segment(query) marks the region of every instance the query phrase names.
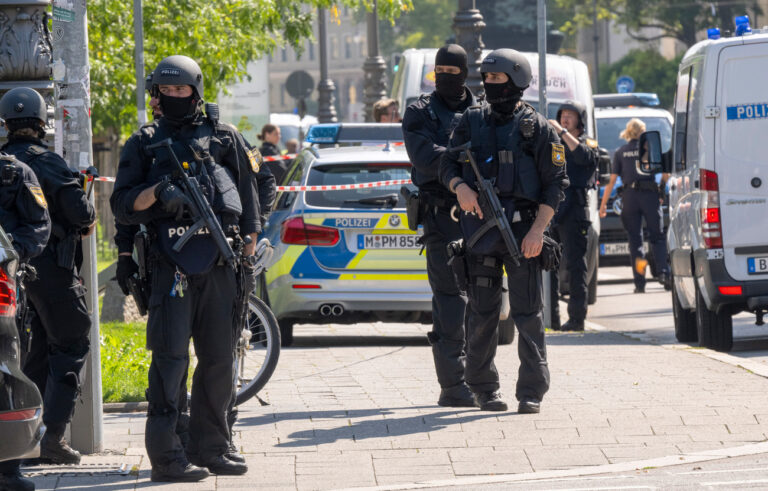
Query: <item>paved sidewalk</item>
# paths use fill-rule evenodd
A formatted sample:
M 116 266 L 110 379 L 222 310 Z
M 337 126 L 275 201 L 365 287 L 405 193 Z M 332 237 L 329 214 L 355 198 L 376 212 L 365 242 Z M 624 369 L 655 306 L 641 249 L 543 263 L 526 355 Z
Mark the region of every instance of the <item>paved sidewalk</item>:
M 249 461 L 250 473 L 241 477 L 213 477 L 196 484 L 157 485 L 149 481 L 149 466 L 143 446 L 144 414 L 105 414 L 105 454 L 82 459 L 94 469 L 94 475 L 53 475 L 34 477 L 39 489 L 129 489 L 149 487 L 190 490 L 205 489 L 327 489 L 376 486 L 483 475 L 528 473 L 627 462 L 751 444 L 765 440 L 768 429 L 768 379 L 699 354 L 694 350 L 669 349 L 610 332 L 554 333 L 547 335 L 552 384 L 539 415 L 515 414 L 514 387 L 518 362 L 516 344 L 500 347 L 497 362 L 504 392 L 512 410 L 505 413 L 482 412 L 476 409 L 446 409 L 436 406 L 438 390 L 429 346 L 425 342 L 426 325 L 361 324 L 354 326 L 339 326 L 323 327 L 298 328 L 296 347 L 283 350 L 277 371 L 261 396 L 270 404 L 262 407 L 255 399 L 241 408 L 237 442 Z M 106 475 L 101 471 L 119 464 L 137 465 L 137 471 L 126 476 Z

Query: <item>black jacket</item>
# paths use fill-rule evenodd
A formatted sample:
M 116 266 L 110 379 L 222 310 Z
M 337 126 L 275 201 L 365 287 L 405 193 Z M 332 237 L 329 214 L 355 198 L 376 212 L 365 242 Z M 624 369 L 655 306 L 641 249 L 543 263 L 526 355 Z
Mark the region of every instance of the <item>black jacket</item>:
M 3 172 L 7 176 L 0 186 L 0 224 L 5 232 L 11 236 L 14 248 L 19 255 L 21 262 L 26 262 L 31 258 L 38 255 L 44 250 L 50 235 L 51 225 L 47 204 L 37 178 L 31 168 L 17 159 L 12 160 L 0 159 L 0 173 L 7 166 L 11 166 Z

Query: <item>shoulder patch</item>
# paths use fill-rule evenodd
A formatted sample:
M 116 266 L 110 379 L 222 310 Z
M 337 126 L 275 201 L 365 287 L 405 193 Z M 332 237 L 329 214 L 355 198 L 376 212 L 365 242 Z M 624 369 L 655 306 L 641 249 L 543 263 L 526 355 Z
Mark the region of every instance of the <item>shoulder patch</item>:
M 42 191 L 41 187 L 32 183 L 25 183 L 26 187 L 30 192 L 39 206 L 45 209 L 48 209 L 47 202 Z
M 260 169 L 261 165 L 263 161 L 263 158 L 258 148 L 254 148 L 248 151 L 248 155 L 251 168 L 254 173 L 258 173 Z
M 37 155 L 41 155 L 47 152 L 48 151 L 46 148 L 39 145 L 31 145 L 28 147 L 28 151 L 33 154 Z
M 564 146 L 562 144 L 552 143 L 552 164 L 559 167 L 565 165 L 566 162 Z
M 598 147 L 598 143 L 597 140 L 589 138 L 588 139 L 587 137 L 585 142 L 588 147 L 592 148 L 596 148 Z

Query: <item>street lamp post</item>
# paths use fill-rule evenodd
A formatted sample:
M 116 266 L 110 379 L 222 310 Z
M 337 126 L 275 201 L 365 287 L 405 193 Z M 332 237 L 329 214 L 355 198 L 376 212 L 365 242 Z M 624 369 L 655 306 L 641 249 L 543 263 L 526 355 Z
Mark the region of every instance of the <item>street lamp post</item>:
M 599 70 L 599 33 L 597 19 L 597 0 L 593 0 L 593 22 L 594 32 L 593 36 L 594 50 L 594 66 L 595 88 L 595 92 L 599 93 L 600 89 Z
M 368 56 L 365 61 L 363 66 L 364 74 L 364 88 L 365 120 L 369 122 L 373 121 L 373 106 L 375 102 L 385 97 L 387 92 L 386 64 L 384 59 L 379 54 L 378 18 L 377 13 L 377 0 L 374 0 L 372 11 L 366 13 L 367 27 L 367 34 Z
M 475 0 L 458 0 L 458 10 L 453 20 L 453 28 L 456 34 L 457 44 L 461 45 L 466 51 L 468 55 L 468 76 L 466 84 L 471 89 L 474 94 L 479 94 L 482 90 L 482 80 L 480 72 L 480 63 L 482 56 L 482 51 L 485 46 L 481 37 L 481 32 L 485 27 L 482 15 L 475 5 Z
M 320 77 L 317 89 L 319 94 L 318 103 L 318 121 L 321 123 L 333 123 L 338 121 L 336 111 L 334 105 L 334 98 L 335 85 L 332 80 L 328 78 L 327 47 L 327 13 L 326 9 L 318 9 L 319 37 Z

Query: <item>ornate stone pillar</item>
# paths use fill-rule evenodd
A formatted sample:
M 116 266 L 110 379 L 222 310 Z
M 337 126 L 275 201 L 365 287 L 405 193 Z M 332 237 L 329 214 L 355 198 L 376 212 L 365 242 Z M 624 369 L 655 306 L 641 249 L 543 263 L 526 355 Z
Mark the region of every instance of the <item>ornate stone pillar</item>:
M 467 85 L 475 95 L 479 95 L 482 91 L 482 80 L 480 72 L 480 61 L 482 57 L 482 51 L 485 47 L 480 34 L 485 27 L 482 14 L 475 6 L 475 0 L 458 0 L 458 10 L 454 18 L 453 28 L 456 34 L 456 42 L 466 50 L 468 57 L 468 74 Z
M 364 92 L 365 114 L 365 121 L 372 122 L 373 118 L 372 112 L 374 103 L 379 100 L 386 97 L 387 91 L 386 63 L 379 53 L 378 17 L 377 12 L 377 1 L 374 0 L 372 12 L 366 12 L 368 55 L 363 66 L 364 74 Z

